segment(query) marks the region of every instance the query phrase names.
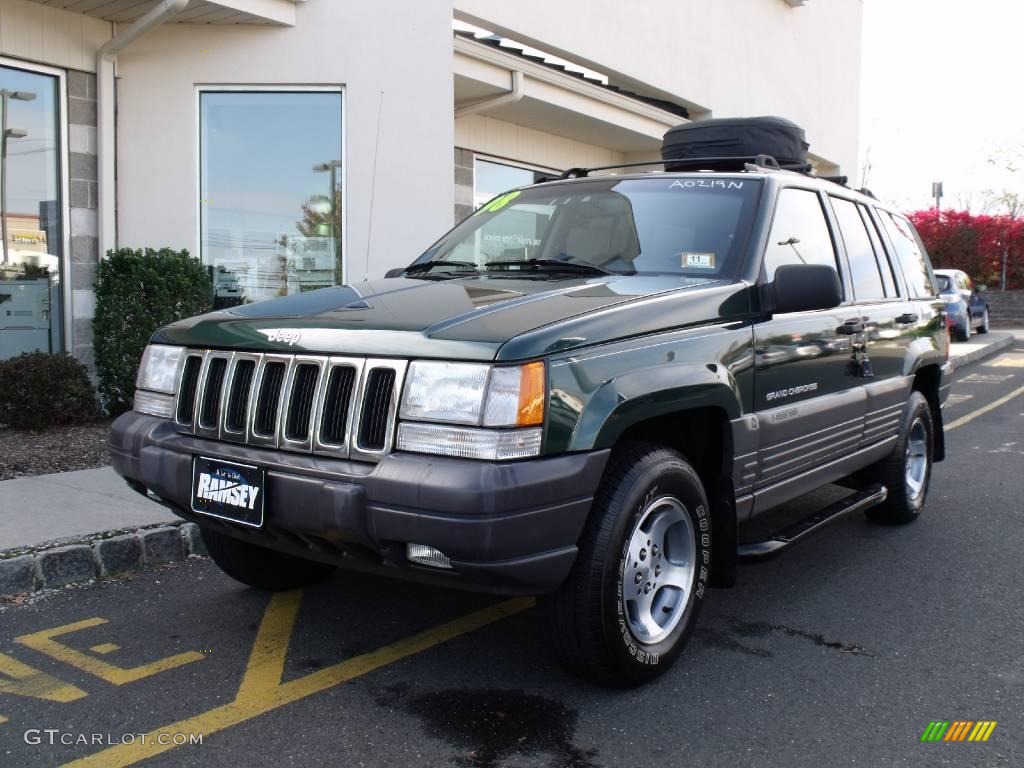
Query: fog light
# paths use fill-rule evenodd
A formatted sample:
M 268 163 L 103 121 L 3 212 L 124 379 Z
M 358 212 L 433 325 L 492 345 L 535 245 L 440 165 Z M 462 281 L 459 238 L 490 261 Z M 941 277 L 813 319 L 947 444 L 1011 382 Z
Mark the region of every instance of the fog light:
M 167 395 L 139 389 L 135 391 L 133 402 L 133 410 L 138 412 L 169 419 L 174 415 L 174 395 Z
M 435 548 L 429 546 L 409 543 L 407 546 L 407 559 L 411 562 L 432 567 L 448 569 L 452 568 L 449 558 L 440 551 Z

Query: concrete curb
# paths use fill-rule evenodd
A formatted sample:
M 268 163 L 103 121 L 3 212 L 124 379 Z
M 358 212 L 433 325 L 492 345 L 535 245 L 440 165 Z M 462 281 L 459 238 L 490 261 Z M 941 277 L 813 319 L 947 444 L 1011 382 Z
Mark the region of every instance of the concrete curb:
M 954 371 L 971 364 L 992 356 L 1005 349 L 1013 345 L 1015 338 L 1012 333 L 1002 338 L 995 340 L 981 348 L 955 358 L 952 358 Z
M 134 529 L 101 532 L 80 539 L 44 543 L 30 547 L 0 551 L 0 600 L 130 572 L 138 571 L 148 567 L 186 559 L 191 556 L 207 556 L 197 524 L 178 522 Z

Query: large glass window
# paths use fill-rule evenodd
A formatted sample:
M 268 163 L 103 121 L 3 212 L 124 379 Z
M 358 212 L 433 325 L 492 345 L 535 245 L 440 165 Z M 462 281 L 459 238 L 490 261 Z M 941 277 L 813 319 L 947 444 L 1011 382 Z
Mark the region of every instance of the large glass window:
M 477 158 L 475 162 L 474 177 L 474 208 L 478 208 L 496 196 L 509 190 L 533 184 L 542 179 L 552 177 L 554 173 Z
M 342 92 L 336 91 L 201 91 L 200 96 L 200 186 L 201 256 L 212 273 L 217 309 L 343 283 L 343 236 Z
M 57 352 L 62 350 L 61 293 L 61 266 L 63 253 L 59 111 L 60 82 L 57 76 L 0 64 L 0 211 L 2 247 L 0 251 L 0 360 L 33 351 Z

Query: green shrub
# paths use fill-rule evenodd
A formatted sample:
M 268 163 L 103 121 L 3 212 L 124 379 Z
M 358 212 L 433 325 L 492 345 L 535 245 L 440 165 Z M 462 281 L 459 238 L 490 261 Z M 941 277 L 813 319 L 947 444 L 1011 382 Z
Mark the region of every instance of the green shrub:
M 186 251 L 121 249 L 109 252 L 99 265 L 95 290 L 96 306 L 93 328 L 95 357 L 101 401 L 112 416 L 131 409 L 137 368 L 144 349 L 153 333 L 163 325 L 209 311 L 212 306 L 212 286 L 206 269 Z
M 0 422 L 12 428 L 38 431 L 62 424 L 81 422 L 95 418 L 99 413 L 95 390 L 84 365 L 68 355 L 32 352 L 0 362 Z

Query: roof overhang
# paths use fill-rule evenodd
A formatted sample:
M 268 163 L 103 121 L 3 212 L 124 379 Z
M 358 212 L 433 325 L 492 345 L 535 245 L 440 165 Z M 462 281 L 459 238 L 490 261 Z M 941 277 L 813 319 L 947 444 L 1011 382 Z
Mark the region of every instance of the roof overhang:
M 621 152 L 645 152 L 659 149 L 662 137 L 668 129 L 685 121 L 680 117 L 657 107 L 527 59 L 457 35 L 454 39 L 454 77 L 455 107 L 474 104 L 509 93 L 512 86 L 511 72 L 522 72 L 521 98 L 499 102 L 485 113 L 489 117 Z
M 256 24 L 286 26 L 295 26 L 296 4 L 306 0 L 191 0 L 188 6 L 168 23 L 211 24 L 223 25 L 234 24 Z M 132 23 L 154 8 L 160 0 L 29 0 L 36 3 L 57 9 L 80 13 L 115 23 Z

